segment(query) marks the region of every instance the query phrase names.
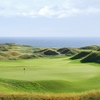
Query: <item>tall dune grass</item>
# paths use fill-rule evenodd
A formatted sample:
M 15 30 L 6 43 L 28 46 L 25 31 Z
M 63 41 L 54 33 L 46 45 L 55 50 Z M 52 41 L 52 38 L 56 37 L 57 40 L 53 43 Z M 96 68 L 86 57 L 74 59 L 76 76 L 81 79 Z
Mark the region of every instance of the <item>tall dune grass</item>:
M 69 94 L 38 94 L 40 93 L 35 94 L 31 93 L 33 94 L 26 93 L 22 93 L 20 94 L 18 93 L 8 94 L 0 93 L 0 100 L 100 100 L 100 90 L 96 91 L 94 91 L 86 92 L 78 94 L 77 93 Z

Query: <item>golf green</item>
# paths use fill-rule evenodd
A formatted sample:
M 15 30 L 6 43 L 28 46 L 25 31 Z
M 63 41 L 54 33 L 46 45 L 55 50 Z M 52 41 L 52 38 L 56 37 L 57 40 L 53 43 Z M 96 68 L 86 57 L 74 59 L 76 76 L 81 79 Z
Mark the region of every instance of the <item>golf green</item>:
M 95 90 L 100 89 L 100 69 L 99 64 L 91 63 L 81 63 L 77 60 L 70 60 L 69 57 L 65 57 L 50 57 L 33 59 L 21 60 L 0 60 L 0 79 L 1 77 L 0 83 L 2 88 L 0 88 L 1 91 L 7 91 L 7 88 L 9 92 L 10 90 L 15 91 L 13 86 L 16 86 L 10 82 L 9 81 L 15 81 L 16 84 L 16 80 L 18 81 L 16 88 L 20 90 L 20 91 L 24 91 L 24 89 L 21 90 L 20 88 L 24 88 L 20 86 L 22 85 L 18 85 L 21 81 L 23 85 L 25 81 L 26 82 L 28 82 L 25 86 L 27 87 L 30 83 L 30 87 L 36 87 L 33 83 L 37 84 L 37 87 L 40 87 L 37 92 L 41 92 L 41 88 L 44 92 L 57 93 L 67 93 L 78 92 L 82 92 L 90 90 Z M 25 91 L 30 91 L 30 89 L 31 88 L 26 89 Z M 36 92 L 34 89 L 30 92 Z M 10 89 L 8 89 L 8 86 L 10 86 Z M 5 80 L 6 80 L 8 81 L 4 81 Z M 32 82 L 33 84 L 31 84 Z

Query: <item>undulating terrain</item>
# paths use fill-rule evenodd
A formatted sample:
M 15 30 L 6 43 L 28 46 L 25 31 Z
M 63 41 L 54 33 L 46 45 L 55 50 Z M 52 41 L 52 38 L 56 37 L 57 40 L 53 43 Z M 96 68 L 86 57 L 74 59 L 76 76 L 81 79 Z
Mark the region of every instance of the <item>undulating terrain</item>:
M 96 45 L 77 48 L 66 48 L 68 47 L 60 48 L 42 48 L 34 47 L 27 45 L 21 45 L 13 43 L 7 43 L 5 44 L 0 44 L 0 92 L 1 96 L 0 97 L 4 100 L 13 98 L 15 96 L 16 98 L 22 96 L 22 98 L 30 98 L 28 100 L 31 98 L 33 98 L 32 100 L 41 100 L 50 100 L 54 100 L 57 98 L 62 98 L 56 100 L 100 100 L 100 71 L 100 46 L 96 46 Z M 40 95 L 40 99 L 38 98 L 36 99 L 35 96 L 39 95 L 37 96 L 39 97 Z M 83 98 L 88 98 L 89 99 L 85 99 Z M 96 99 L 91 99 L 91 98 L 95 98 Z M 13 97 L 12 96 L 11 94 L 13 94 Z M 72 98 L 72 99 L 69 98 L 73 97 Z M 86 92 L 89 91 L 91 92 Z

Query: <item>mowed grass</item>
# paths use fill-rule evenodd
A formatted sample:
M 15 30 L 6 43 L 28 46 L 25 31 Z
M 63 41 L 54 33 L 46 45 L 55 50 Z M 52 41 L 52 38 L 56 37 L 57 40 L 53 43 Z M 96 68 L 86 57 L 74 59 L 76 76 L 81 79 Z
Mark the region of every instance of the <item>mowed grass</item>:
M 93 90 L 99 90 L 100 88 L 100 69 L 99 64 L 85 63 L 80 63 L 79 60 L 70 60 L 69 57 L 62 57 L 56 56 L 58 57 L 51 57 L 41 58 L 22 60 L 0 60 L 0 91 L 3 92 L 11 93 L 14 92 L 30 92 L 49 93 L 68 93 L 79 92 L 83 92 Z M 25 71 L 24 69 L 25 67 Z

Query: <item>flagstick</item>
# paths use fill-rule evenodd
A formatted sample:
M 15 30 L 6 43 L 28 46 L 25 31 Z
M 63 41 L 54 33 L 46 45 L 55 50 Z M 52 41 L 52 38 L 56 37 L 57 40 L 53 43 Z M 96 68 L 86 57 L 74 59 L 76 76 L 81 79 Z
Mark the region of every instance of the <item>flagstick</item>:
M 24 72 L 24 76 L 25 74 L 25 68 L 23 68 Z

